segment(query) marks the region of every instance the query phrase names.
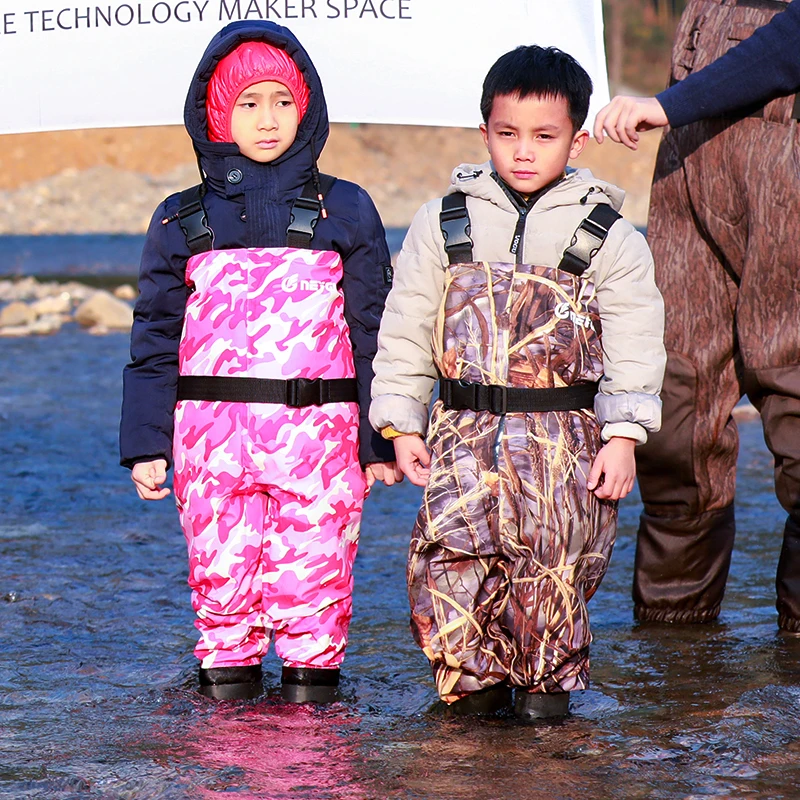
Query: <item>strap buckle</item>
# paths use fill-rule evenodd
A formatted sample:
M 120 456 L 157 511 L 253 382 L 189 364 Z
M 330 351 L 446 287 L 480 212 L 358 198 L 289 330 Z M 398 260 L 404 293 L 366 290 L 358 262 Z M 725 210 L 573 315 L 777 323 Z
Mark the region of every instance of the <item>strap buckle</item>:
M 469 235 L 471 231 L 471 225 L 469 216 L 465 208 L 458 207 L 453 209 L 443 210 L 440 215 L 440 226 L 445 238 L 444 250 L 449 251 L 459 247 L 466 246 L 473 247 L 473 242 Z
M 322 397 L 322 381 L 320 378 L 314 379 L 298 378 L 286 381 L 286 397 L 285 404 L 290 407 L 295 408 L 299 408 L 312 405 L 320 405 L 325 402 Z
M 499 415 L 506 415 L 508 407 L 508 396 L 507 387 L 498 385 L 490 385 L 488 396 L 488 409 L 492 414 Z
M 181 205 L 177 213 L 179 224 L 184 234 L 190 253 L 194 255 L 213 249 L 214 234 L 208 223 L 206 210 L 202 201 L 203 192 L 200 186 L 185 190 L 181 193 L 180 200 Z
M 321 212 L 321 205 L 318 200 L 306 198 L 301 196 L 295 199 L 291 210 L 290 223 L 287 229 L 287 233 L 295 233 L 307 236 L 310 238 L 313 237 L 313 233 Z

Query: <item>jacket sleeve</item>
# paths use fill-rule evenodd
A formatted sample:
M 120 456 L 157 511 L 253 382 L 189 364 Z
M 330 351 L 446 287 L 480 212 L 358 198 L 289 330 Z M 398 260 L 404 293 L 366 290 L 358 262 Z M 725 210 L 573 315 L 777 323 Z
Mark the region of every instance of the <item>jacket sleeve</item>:
M 607 242 L 600 252 L 595 276 L 598 306 L 601 320 L 604 373 L 595 402 L 595 411 L 602 428 L 603 441 L 615 436 L 631 438 L 643 444 L 647 438 L 647 431 L 658 432 L 661 422 L 661 402 L 659 397 L 666 363 L 666 353 L 663 342 L 664 326 L 664 309 L 663 300 L 655 284 L 652 256 L 643 236 L 624 220 L 620 220 L 612 226 Z
M 129 468 L 140 462 L 164 458 L 170 467 L 172 462 L 173 417 L 176 398 L 178 371 L 178 351 L 189 290 L 184 281 L 186 257 L 168 247 L 168 238 L 174 226 L 162 225 L 162 219 L 167 215 L 165 204 L 161 204 L 152 218 L 144 245 L 139 276 L 139 296 L 135 305 L 130 348 L 131 361 L 123 370 L 123 398 L 120 431 L 120 463 Z
M 373 430 L 368 419 L 373 371 L 373 361 L 376 352 L 378 332 L 391 279 L 391 261 L 383 225 L 377 210 L 368 194 L 359 187 L 357 196 L 358 210 L 358 229 L 352 249 L 343 258 L 343 292 L 345 303 L 345 317 L 349 327 L 354 356 L 360 407 L 360 461 L 363 467 L 370 463 L 394 461 L 394 446 Z
M 432 332 L 444 289 L 443 244 L 441 248 L 431 224 L 430 204 L 422 207 L 415 215 L 397 260 L 394 283 L 388 298 L 378 341 L 378 353 L 374 363 L 376 376 L 373 385 L 373 401 L 369 419 L 377 430 L 390 426 L 401 432 L 425 434 L 428 426 L 428 409 L 437 375 L 432 352 Z
M 672 127 L 679 127 L 695 121 L 761 105 L 774 98 L 797 91 L 800 87 L 800 2 L 793 0 L 786 9 L 715 61 L 675 84 L 657 96 Z

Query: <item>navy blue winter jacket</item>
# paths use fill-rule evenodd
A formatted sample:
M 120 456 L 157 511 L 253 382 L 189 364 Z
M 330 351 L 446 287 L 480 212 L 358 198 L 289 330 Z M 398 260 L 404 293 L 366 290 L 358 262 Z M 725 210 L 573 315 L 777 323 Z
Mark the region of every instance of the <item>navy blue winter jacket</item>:
M 680 81 L 657 96 L 672 127 L 679 127 L 701 119 L 727 114 L 764 104 L 770 100 L 796 92 L 800 89 L 800 2 L 794 0 L 787 5 L 786 10 L 773 17 L 769 23 L 757 29 L 752 35 L 704 68 Z
M 216 249 L 285 247 L 292 203 L 310 179 L 329 132 L 327 110 L 320 80 L 308 55 L 288 29 L 269 22 L 253 21 L 229 24 L 210 42 L 191 82 L 184 113 L 186 127 L 198 155 L 208 189 L 204 199 Z M 179 345 L 189 290 L 183 279 L 190 252 L 178 222 L 161 223 L 179 210 L 178 195 L 172 195 L 159 206 L 151 221 L 143 251 L 131 339 L 131 361 L 124 369 L 120 440 L 121 464 L 128 466 L 162 457 L 172 464 L 173 413 L 176 401 Z M 302 72 L 310 90 L 309 106 L 299 126 L 295 141 L 287 152 L 269 164 L 257 163 L 241 155 L 236 144 L 210 142 L 207 135 L 206 86 L 219 60 L 245 41 L 263 41 L 286 50 Z M 312 248 L 338 251 L 345 265 L 342 286 L 356 369 L 361 410 L 360 455 L 361 465 L 394 460 L 393 447 L 372 430 L 368 420 L 372 367 L 380 321 L 389 287 L 386 282 L 390 257 L 381 220 L 368 194 L 355 184 L 339 179 L 324 197 L 328 218 L 317 221 Z

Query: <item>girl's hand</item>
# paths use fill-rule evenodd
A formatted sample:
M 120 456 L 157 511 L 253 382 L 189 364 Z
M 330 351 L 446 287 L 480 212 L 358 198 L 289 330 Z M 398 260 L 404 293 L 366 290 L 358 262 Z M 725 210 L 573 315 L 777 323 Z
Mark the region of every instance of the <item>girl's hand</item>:
M 139 496 L 142 500 L 159 500 L 170 494 L 169 488 L 158 489 L 166 480 L 166 470 L 167 464 L 164 459 L 158 459 L 153 461 L 137 463 L 132 469 L 131 476 Z
M 387 487 L 403 481 L 403 474 L 395 462 L 380 462 L 378 463 L 368 464 L 365 469 L 368 486 L 370 487 L 374 484 L 376 480 L 383 482 Z

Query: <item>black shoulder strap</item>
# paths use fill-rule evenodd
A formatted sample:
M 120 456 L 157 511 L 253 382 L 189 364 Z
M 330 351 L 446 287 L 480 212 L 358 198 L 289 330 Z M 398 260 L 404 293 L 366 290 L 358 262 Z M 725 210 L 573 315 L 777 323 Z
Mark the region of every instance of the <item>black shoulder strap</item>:
M 307 182 L 300 195 L 294 201 L 291 209 L 289 226 L 287 228 L 287 247 L 307 250 L 314 235 L 314 230 L 320 217 L 327 218 L 327 212 L 324 205 L 324 198 L 337 179 L 336 177 L 319 173 L 319 190 L 315 185 L 313 179 Z
M 622 216 L 607 203 L 596 204 L 590 213 L 580 224 L 573 235 L 570 246 L 565 251 L 557 269 L 579 276 L 588 268 L 592 258 L 598 251 L 603 244 L 611 227 Z
M 445 242 L 444 247 L 451 265 L 459 263 L 469 263 L 473 261 L 473 242 L 469 235 L 471 231 L 471 224 L 466 205 L 467 199 L 465 193 L 457 192 L 443 196 L 440 217 L 440 226 Z
M 203 197 L 206 190 L 204 184 L 199 184 L 181 192 L 179 196 L 179 209 L 177 213 L 177 218 L 186 238 L 187 245 L 192 255 L 213 249 L 214 234 L 208 223 L 207 214 L 203 202 Z

